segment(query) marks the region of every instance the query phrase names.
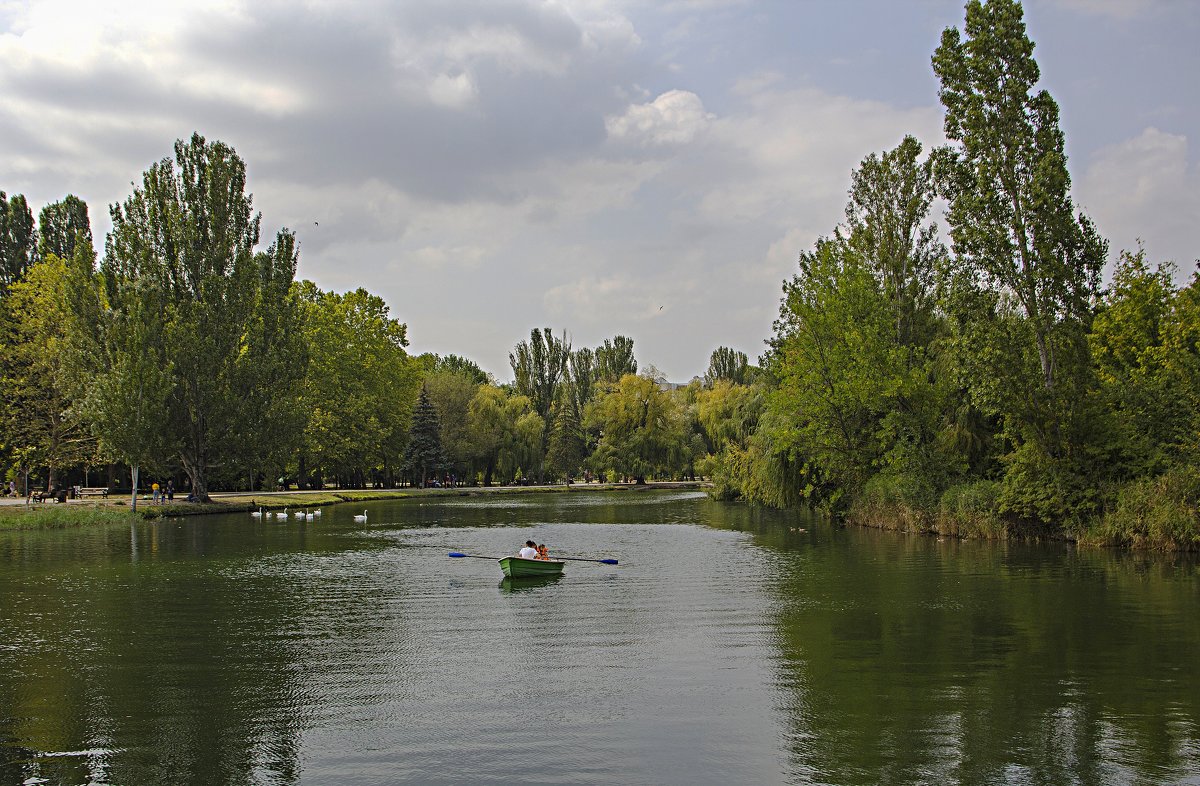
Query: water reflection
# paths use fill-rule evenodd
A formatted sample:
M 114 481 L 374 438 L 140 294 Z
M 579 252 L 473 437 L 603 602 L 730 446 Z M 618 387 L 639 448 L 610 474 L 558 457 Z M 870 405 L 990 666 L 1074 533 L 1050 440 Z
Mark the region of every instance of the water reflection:
M 713 503 L 695 494 L 573 494 L 548 497 L 376 504 L 367 527 L 330 508 L 321 523 L 194 520 L 72 532 L 0 533 L 0 782 L 255 784 L 533 782 L 685 783 L 1200 783 L 1200 684 L 1193 661 L 1200 648 L 1200 581 L 1194 561 L 1067 548 L 953 541 L 837 528 L 803 514 Z M 530 537 L 561 553 L 620 560 L 620 566 L 573 562 L 564 576 L 497 581 L 495 562 L 447 559 L 447 552 L 506 554 Z M 552 751 L 553 766 L 529 771 L 530 751 Z
M 560 573 L 559 575 L 539 577 L 503 577 L 499 584 L 500 591 L 507 594 L 534 591 L 557 584 L 563 577 Z

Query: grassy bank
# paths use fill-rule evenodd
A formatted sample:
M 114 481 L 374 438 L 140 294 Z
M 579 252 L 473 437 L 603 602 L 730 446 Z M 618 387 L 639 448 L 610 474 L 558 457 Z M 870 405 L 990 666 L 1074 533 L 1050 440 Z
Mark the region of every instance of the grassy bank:
M 136 520 L 136 516 L 127 509 L 110 505 L 66 505 L 44 503 L 25 506 L 0 506 L 0 530 L 51 529 L 62 529 L 124 523 Z
M 874 477 L 850 506 L 846 516 L 847 523 L 874 528 L 963 538 L 1073 541 L 1084 546 L 1175 552 L 1200 552 L 1200 469 L 1178 468 L 1158 477 L 1131 482 L 1115 490 L 1105 502 L 1101 513 L 1089 521 L 1071 527 L 1018 520 L 1000 511 L 1000 483 L 989 480 L 953 486 L 939 496 L 912 480 Z

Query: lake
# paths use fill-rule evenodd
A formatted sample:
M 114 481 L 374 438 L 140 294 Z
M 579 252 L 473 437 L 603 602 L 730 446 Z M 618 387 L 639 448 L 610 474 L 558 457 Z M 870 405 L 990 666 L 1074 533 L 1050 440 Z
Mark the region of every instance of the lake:
M 1013 545 L 839 528 L 809 515 L 712 502 L 697 492 L 575 493 L 418 499 L 326 508 L 317 522 L 256 520 L 244 513 L 75 531 L 0 532 L 0 782 L 7 784 L 372 784 L 414 783 L 815 784 L 939 783 L 982 784 L 1200 784 L 1200 581 L 1194 559 L 1078 550 L 1064 543 Z M 553 555 L 619 559 L 619 566 L 570 561 L 559 579 L 511 583 L 491 560 L 448 558 L 450 550 L 491 557 L 513 553 L 528 537 L 548 545 Z

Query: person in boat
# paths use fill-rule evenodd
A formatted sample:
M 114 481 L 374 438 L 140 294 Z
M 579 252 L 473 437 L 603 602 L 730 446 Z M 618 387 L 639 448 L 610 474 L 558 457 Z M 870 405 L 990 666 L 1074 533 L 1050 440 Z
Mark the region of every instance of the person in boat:
M 537 547 L 535 542 L 531 540 L 527 540 L 525 545 L 519 552 L 517 556 L 526 559 L 536 559 L 538 555 Z
M 542 560 L 549 560 L 548 552 L 547 548 L 544 544 L 540 544 L 536 547 L 537 549 L 537 559 Z

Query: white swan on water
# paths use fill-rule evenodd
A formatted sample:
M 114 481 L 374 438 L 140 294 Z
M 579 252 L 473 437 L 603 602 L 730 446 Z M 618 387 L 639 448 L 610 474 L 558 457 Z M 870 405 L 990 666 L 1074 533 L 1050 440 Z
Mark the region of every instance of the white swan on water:
M 362 515 L 355 515 L 353 518 L 355 522 L 362 523 L 367 521 L 367 512 L 365 509 Z
M 294 519 L 300 519 L 304 518 L 305 513 L 301 511 L 298 511 L 293 514 Z
M 251 516 L 255 518 L 262 518 L 263 514 L 263 509 L 260 507 L 259 509 L 250 513 Z
M 313 515 L 319 519 L 322 515 L 322 511 L 323 510 L 319 509 L 315 511 L 314 511 Z
M 314 521 L 314 514 L 315 513 L 306 511 L 304 517 L 306 521 Z
M 275 514 L 277 520 L 285 521 L 288 517 L 287 511 L 286 507 L 283 512 L 277 513 Z

